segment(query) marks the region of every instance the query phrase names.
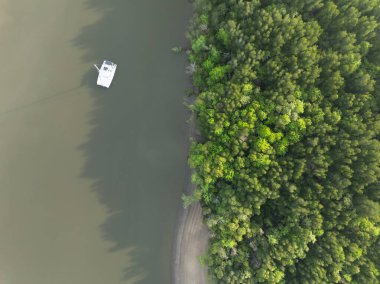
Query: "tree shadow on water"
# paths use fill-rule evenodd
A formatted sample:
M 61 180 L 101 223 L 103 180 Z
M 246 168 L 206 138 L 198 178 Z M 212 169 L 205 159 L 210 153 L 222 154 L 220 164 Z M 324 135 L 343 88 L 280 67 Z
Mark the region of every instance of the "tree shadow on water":
M 184 45 L 186 41 L 184 37 L 185 29 L 191 13 L 191 8 L 186 0 L 88 0 L 86 8 L 97 10 L 103 15 L 99 21 L 85 28 L 73 43 L 86 51 L 83 59 L 88 65 L 107 59 L 118 63 L 118 69 L 110 89 L 103 89 L 95 86 L 97 74 L 95 69 L 83 78 L 84 84 L 91 86 L 91 94 L 94 99 L 94 110 L 90 113 L 92 129 L 87 142 L 80 146 L 80 151 L 85 154 L 86 162 L 82 175 L 93 182 L 93 189 L 100 201 L 108 209 L 108 217 L 100 228 L 103 238 L 113 244 L 109 252 L 123 251 L 132 260 L 125 264 L 125 273 L 121 277 L 125 283 L 170 283 L 170 274 L 171 250 L 179 198 L 184 180 L 187 148 L 186 125 L 186 110 L 182 103 L 187 80 L 184 74 L 185 62 L 184 56 L 176 56 L 169 50 L 175 45 Z

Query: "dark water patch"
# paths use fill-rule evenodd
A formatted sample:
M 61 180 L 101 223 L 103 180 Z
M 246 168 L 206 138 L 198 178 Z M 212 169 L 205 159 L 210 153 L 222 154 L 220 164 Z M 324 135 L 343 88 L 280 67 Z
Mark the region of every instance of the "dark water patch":
M 86 143 L 80 146 L 80 151 L 86 156 L 86 164 L 83 170 L 83 177 L 93 181 L 93 190 L 101 201 L 107 208 L 109 215 L 100 229 L 103 238 L 111 243 L 110 253 L 123 250 L 130 256 L 131 262 L 126 264 L 125 273 L 122 277 L 126 283 L 170 283 L 170 274 L 171 250 L 179 198 L 184 181 L 187 145 L 186 128 L 186 111 L 183 105 L 183 95 L 186 87 L 185 64 L 185 57 L 173 54 L 170 50 L 175 45 L 185 45 L 184 33 L 191 11 L 190 6 L 186 1 L 166 0 L 159 1 L 149 0 L 136 1 L 108 0 L 88 0 L 87 8 L 101 11 L 104 15 L 98 22 L 85 28 L 73 43 L 86 51 L 83 60 L 90 65 L 107 59 L 118 63 L 118 70 L 110 89 L 102 89 L 95 86 L 97 73 L 95 69 L 83 78 L 83 82 L 92 88 L 91 94 L 95 102 L 95 109 L 91 114 L 91 123 L 93 127 Z

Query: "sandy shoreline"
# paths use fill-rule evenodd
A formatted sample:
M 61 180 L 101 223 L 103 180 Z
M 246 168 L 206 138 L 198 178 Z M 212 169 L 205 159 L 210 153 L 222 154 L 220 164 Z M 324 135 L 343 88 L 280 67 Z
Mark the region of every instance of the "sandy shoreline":
M 207 267 L 201 265 L 198 258 L 205 253 L 208 243 L 209 233 L 206 226 L 203 222 L 202 210 L 199 202 L 191 204 L 188 208 L 184 209 L 183 205 L 181 200 L 177 229 L 176 233 L 173 258 L 173 267 L 172 271 L 173 283 L 178 284 L 203 284 L 207 282 Z M 195 187 L 191 182 L 191 170 L 187 167 L 186 180 L 183 192 L 184 194 L 189 195 L 194 191 Z M 195 126 L 193 120 L 190 118 L 188 130 L 188 137 L 190 138 L 195 137 Z

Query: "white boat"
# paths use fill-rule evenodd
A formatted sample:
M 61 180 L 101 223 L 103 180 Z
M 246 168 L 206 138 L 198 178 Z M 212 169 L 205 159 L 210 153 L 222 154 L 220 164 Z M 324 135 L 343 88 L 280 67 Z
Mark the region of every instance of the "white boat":
M 108 60 L 104 60 L 103 63 L 100 68 L 95 64 L 95 68 L 97 69 L 99 74 L 98 73 L 97 85 L 103 86 L 104 87 L 109 88 L 111 84 L 116 71 L 117 66 L 118 65 Z

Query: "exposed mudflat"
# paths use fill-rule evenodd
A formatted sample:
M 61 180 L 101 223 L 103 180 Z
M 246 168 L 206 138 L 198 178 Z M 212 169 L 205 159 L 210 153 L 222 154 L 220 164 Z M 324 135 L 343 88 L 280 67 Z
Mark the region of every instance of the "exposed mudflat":
M 178 229 L 176 239 L 176 244 L 174 254 L 173 276 L 175 284 L 202 284 L 207 283 L 207 267 L 201 264 L 200 257 L 204 255 L 208 246 L 209 233 L 207 227 L 203 222 L 202 209 L 199 202 L 191 204 L 188 208 L 185 209 L 181 207 L 180 212 Z M 190 169 L 187 169 L 187 181 L 184 188 L 184 194 L 189 195 L 194 192 L 195 187 L 191 182 L 191 173 Z M 190 118 L 188 129 L 188 137 L 192 139 L 196 139 L 196 132 L 194 120 Z

